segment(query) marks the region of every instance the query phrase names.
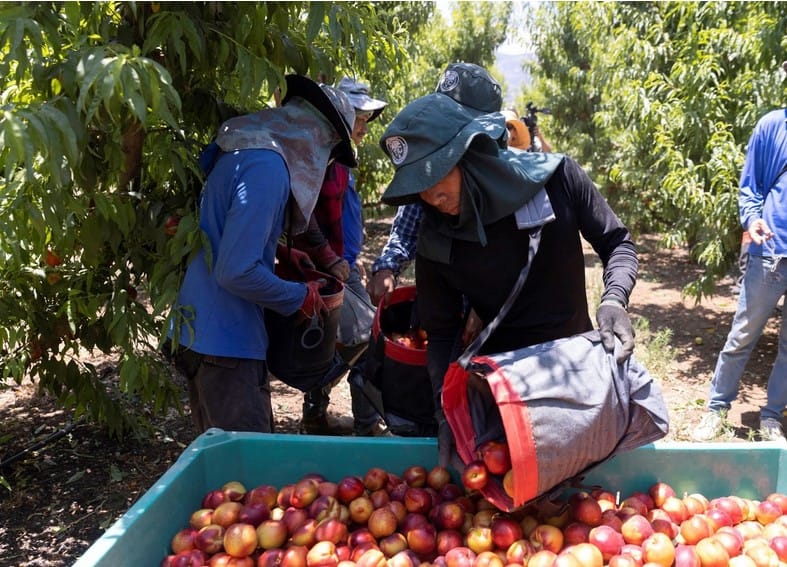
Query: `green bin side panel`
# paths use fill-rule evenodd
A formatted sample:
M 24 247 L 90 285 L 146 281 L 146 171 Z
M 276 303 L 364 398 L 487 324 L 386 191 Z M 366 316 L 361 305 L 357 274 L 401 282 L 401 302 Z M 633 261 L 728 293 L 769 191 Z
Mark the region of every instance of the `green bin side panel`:
M 213 429 L 198 437 L 160 479 L 86 551 L 73 567 L 157 566 L 168 552 L 171 538 L 181 528 L 187 526 L 190 514 L 198 508 L 205 493 L 231 480 L 239 480 L 249 489 L 261 484 L 272 484 L 278 487 L 295 481 L 305 474 L 316 472 L 335 482 L 349 474 L 362 475 L 374 465 L 400 475 L 408 466 L 419 464 L 429 469 L 437 464 L 436 438 L 373 438 L 325 437 L 227 432 Z M 646 490 L 655 481 L 669 482 L 679 494 L 701 492 L 710 498 L 732 494 L 759 499 L 774 491 L 787 492 L 785 450 L 777 443 L 741 443 L 719 444 L 656 443 L 617 456 L 589 471 L 582 483 L 586 486 L 597 485 L 621 493 L 621 498 L 637 490 Z
M 229 432 L 214 429 L 206 432 L 193 442 L 166 473 L 75 563 L 74 567 L 158 566 L 168 552 L 171 538 L 180 528 L 188 526 L 189 515 L 198 508 L 207 490 L 221 487 L 228 480 L 239 480 L 249 489 L 261 484 L 272 484 L 278 487 L 295 481 L 305 474 L 316 472 L 330 480 L 337 481 L 350 474 L 363 475 L 374 465 L 400 475 L 408 466 L 419 464 L 429 469 L 436 465 L 438 457 L 435 438 L 361 438 Z
M 620 454 L 590 470 L 582 483 L 588 485 L 601 485 L 610 490 L 620 490 L 623 497 L 637 490 L 645 490 L 655 482 L 660 481 L 670 484 L 680 496 L 693 493 L 701 493 L 710 498 L 731 495 L 737 495 L 745 498 L 760 499 L 772 492 L 784 492 L 787 488 L 787 452 L 780 443 L 656 443 Z

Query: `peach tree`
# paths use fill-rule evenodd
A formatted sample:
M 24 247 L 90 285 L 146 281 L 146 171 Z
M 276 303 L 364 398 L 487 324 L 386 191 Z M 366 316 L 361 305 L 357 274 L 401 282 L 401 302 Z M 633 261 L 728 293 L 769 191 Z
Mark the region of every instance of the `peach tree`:
M 623 2 L 615 3 L 546 3 L 531 12 L 530 33 L 538 60 L 531 69 L 543 101 L 551 108 L 550 133 L 556 140 L 556 151 L 568 152 L 584 164 L 617 211 L 634 230 L 664 233 L 666 246 L 686 245 L 704 271 L 685 291 L 698 300 L 713 292 L 716 280 L 728 272 L 738 255 L 741 236 L 737 207 L 738 181 L 748 138 L 758 118 L 768 110 L 784 106 L 787 83 L 780 64 L 786 59 L 787 9 L 783 3 L 745 2 Z
M 61 3 L 3 3 L 0 7 L 0 361 L 3 385 L 30 378 L 78 416 L 86 415 L 106 425 L 111 434 L 123 434 L 145 424 L 145 412 L 128 410 L 133 399 L 156 411 L 178 406 L 179 396 L 159 347 L 174 316 L 170 309 L 189 256 L 202 244 L 195 211 L 202 180 L 196 156 L 227 116 L 273 104 L 273 96 L 288 71 L 312 75 L 351 72 L 391 74 L 405 62 L 406 29 L 388 3 L 354 2 L 221 3 L 69 2 Z M 117 364 L 116 380 L 91 361 L 90 353 L 110 355 Z

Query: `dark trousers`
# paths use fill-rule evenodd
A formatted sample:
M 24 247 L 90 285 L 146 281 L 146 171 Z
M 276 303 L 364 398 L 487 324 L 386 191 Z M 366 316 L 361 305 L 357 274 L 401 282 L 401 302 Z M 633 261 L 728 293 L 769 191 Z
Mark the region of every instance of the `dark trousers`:
M 189 398 L 193 423 L 200 433 L 212 427 L 233 431 L 273 432 L 273 418 L 269 380 L 265 361 L 248 359 L 204 355 L 180 348 L 174 357 L 175 366 L 187 379 Z

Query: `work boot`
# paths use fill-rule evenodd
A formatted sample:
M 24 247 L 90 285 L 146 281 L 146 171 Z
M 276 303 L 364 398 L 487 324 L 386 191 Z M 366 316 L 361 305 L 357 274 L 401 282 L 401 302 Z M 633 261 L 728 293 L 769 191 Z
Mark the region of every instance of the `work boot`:
M 388 428 L 382 420 L 379 419 L 371 424 L 367 425 L 356 423 L 353 428 L 353 436 L 376 437 L 393 437 L 394 435 Z
M 328 420 L 327 411 L 329 400 L 330 387 L 322 387 L 313 389 L 304 393 L 304 398 L 302 418 L 300 429 L 300 433 L 314 435 L 346 435 L 350 433 L 350 429 L 344 428 L 338 424 L 333 424 Z

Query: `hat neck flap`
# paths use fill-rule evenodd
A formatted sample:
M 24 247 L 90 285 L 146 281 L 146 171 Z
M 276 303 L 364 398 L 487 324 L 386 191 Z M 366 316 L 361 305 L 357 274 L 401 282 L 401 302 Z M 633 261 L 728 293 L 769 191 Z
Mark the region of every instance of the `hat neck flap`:
M 561 154 L 532 153 L 508 151 L 501 151 L 498 157 L 470 148 L 459 163 L 462 173 L 461 205 L 459 215 L 451 216 L 443 214 L 429 205 L 424 205 L 424 215 L 418 239 L 417 249 L 419 254 L 431 260 L 443 263 L 450 263 L 453 240 L 478 242 L 483 246 L 487 245 L 486 233 L 484 227 L 515 213 L 531 200 L 542 189 L 564 158 Z
M 233 118 L 222 124 L 215 141 L 224 152 L 249 149 L 268 149 L 279 153 L 285 161 L 290 176 L 290 190 L 296 204 L 290 229 L 293 235 L 305 231 L 316 203 L 327 167 L 332 148 L 341 140 L 331 124 L 320 111 L 301 97 L 294 97 L 283 106 Z

